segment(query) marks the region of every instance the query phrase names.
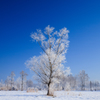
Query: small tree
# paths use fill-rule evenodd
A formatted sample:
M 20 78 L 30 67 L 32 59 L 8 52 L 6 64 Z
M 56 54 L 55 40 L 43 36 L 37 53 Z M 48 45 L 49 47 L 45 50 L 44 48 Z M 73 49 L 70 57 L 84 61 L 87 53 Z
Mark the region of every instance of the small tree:
M 15 73 L 13 72 L 11 72 L 10 76 L 10 80 L 11 88 L 11 90 L 14 84 L 14 79 Z
M 72 76 L 72 74 L 68 75 L 67 80 L 67 84 L 68 82 L 71 90 L 75 90 L 76 86 L 76 77 Z
M 33 83 L 32 80 L 27 80 L 26 83 L 27 87 L 33 87 Z
M 70 67 L 67 67 L 67 72 L 61 73 L 63 74 L 59 76 L 61 77 L 57 77 L 61 80 L 60 81 L 57 85 L 56 83 L 57 90 L 69 90 L 71 89 L 71 86 L 69 84 L 69 76 L 71 76 L 70 73 L 71 75 L 71 71 Z M 69 88 L 70 89 L 68 89 L 68 88 Z
M 5 84 L 7 88 L 7 91 L 9 89 L 10 79 L 10 77 L 8 75 L 6 81 L 5 79 Z
M 87 75 L 83 69 L 82 71 L 80 71 L 79 75 L 78 75 L 80 83 L 81 89 L 81 90 L 85 90 L 86 83 L 88 80 L 89 79 L 88 74 Z
M 52 92 L 51 87 L 54 86 L 55 83 L 59 82 L 58 76 L 60 76 L 62 74 L 63 68 L 64 67 L 63 64 L 64 63 L 66 58 L 65 55 L 66 54 L 69 43 L 68 39 L 68 35 L 69 31 L 68 32 L 67 28 L 62 28 L 59 32 L 57 31 L 54 32 L 54 27 L 50 27 L 49 24 L 45 29 L 43 34 L 41 30 L 36 30 L 38 31 L 30 35 L 33 40 L 36 40 L 43 51 L 43 53 L 41 53 L 41 55 L 37 57 L 35 56 L 26 62 L 27 66 L 33 71 L 34 71 L 34 72 L 36 76 L 35 78 L 39 81 L 46 85 L 47 85 L 48 90 L 47 95 L 52 95 L 51 92 Z
M 95 88 L 94 90 L 97 91 L 99 88 L 99 82 L 97 81 L 96 80 L 94 84 Z
M 90 81 L 90 91 L 92 91 L 92 81 Z
M 0 83 L 0 87 L 3 87 L 4 85 L 4 83 L 2 79 L 1 79 Z
M 21 91 L 23 91 L 23 87 L 26 80 L 26 76 L 29 75 L 23 71 L 20 72 L 21 80 Z
M 21 90 L 21 78 L 19 76 L 16 81 L 16 86 L 18 90 Z

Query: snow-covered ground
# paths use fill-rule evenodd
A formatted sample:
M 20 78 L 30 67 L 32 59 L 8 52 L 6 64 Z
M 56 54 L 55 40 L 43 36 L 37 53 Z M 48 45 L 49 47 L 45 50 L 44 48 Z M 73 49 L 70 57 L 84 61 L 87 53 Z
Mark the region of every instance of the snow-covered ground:
M 17 91 L 0 91 L 0 100 L 100 100 L 100 92 L 96 92 L 84 91 L 85 92 L 77 91 L 68 91 L 70 92 L 63 91 L 55 92 L 55 96 L 54 97 L 46 96 L 46 91 L 40 91 L 32 93 L 28 93 L 24 91 L 25 92 Z

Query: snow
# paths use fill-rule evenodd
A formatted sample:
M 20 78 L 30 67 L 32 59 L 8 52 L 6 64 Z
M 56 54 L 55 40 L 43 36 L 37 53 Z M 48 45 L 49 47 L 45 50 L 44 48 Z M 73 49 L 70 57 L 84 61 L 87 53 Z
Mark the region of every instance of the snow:
M 66 91 L 68 92 L 64 91 L 59 91 L 55 92 L 54 97 L 48 96 L 46 95 L 46 91 L 41 91 L 30 93 L 28 93 L 24 91 L 0 91 L 0 100 L 100 100 L 100 92 L 98 91 L 99 92 L 92 91 L 94 92 L 90 91 Z

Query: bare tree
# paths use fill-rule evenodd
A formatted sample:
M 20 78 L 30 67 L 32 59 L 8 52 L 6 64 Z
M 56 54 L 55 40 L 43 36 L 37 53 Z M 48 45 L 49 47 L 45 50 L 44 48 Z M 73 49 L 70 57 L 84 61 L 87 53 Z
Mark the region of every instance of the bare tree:
M 85 90 L 86 83 L 88 80 L 89 79 L 88 74 L 87 75 L 83 69 L 82 72 L 81 70 L 79 75 L 78 75 L 80 83 L 81 89 L 81 90 Z
M 14 79 L 15 73 L 12 71 L 10 75 L 10 78 L 11 90 L 14 84 Z
M 41 30 L 37 30 L 37 32 L 36 32 L 32 34 L 31 33 L 31 38 L 34 40 L 36 40 L 43 51 L 43 52 L 40 56 L 36 57 L 35 56 L 26 62 L 27 66 L 35 73 L 36 77 L 35 77 L 36 79 L 44 84 L 46 84 L 48 89 L 47 95 L 51 95 L 52 90 L 50 90 L 54 88 L 50 88 L 56 83 L 59 82 L 58 76 L 60 76 L 62 74 L 63 68 L 64 67 L 63 64 L 64 63 L 66 58 L 65 55 L 66 54 L 69 43 L 68 39 L 68 35 L 69 31 L 68 32 L 67 28 L 62 28 L 59 32 L 57 31 L 54 32 L 54 27 L 50 27 L 49 24 L 45 29 L 44 33 L 43 34 Z
M 23 87 L 26 80 L 26 76 L 29 75 L 23 71 L 20 72 L 21 78 L 21 91 L 23 91 Z

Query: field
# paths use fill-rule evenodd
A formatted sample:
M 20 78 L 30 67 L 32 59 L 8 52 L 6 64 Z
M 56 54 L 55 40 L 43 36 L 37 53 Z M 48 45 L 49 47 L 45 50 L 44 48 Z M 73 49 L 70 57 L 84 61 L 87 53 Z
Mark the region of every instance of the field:
M 100 100 L 100 92 L 96 92 L 84 91 L 85 92 L 79 91 L 66 91 L 68 92 L 64 91 L 59 91 L 55 92 L 54 96 L 53 97 L 49 96 L 46 96 L 46 91 L 40 91 L 32 93 L 28 93 L 24 91 L 23 92 L 21 91 L 0 91 L 0 100 Z

